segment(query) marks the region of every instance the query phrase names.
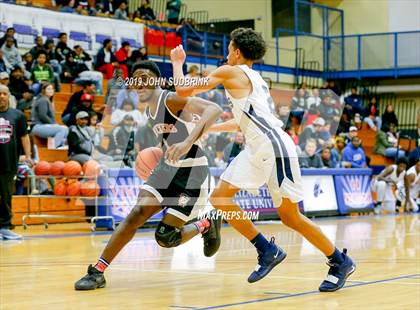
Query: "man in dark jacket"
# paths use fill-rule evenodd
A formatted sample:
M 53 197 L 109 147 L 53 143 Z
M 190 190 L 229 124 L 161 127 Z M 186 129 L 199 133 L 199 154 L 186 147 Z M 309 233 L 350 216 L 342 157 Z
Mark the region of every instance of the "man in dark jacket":
M 301 168 L 323 168 L 324 166 L 322 162 L 321 157 L 317 154 L 316 153 L 317 144 L 315 140 L 313 139 L 308 139 L 305 145 L 305 149 L 301 156 L 299 158 L 299 163 Z
M 12 27 L 8 27 L 5 34 L 1 39 L 0 37 L 0 49 L 4 43 L 5 44 L 8 37 L 12 38 L 14 43 L 14 45 L 17 49 L 18 47 L 18 46 L 16 38 L 14 37 L 15 31 L 16 30 Z
M 57 44 L 55 51 L 55 58 L 60 62 L 64 62 L 67 54 L 71 53 L 71 49 L 67 46 L 67 42 L 68 38 L 66 33 L 60 33 L 58 37 L 59 41 Z
M 88 113 L 88 114 L 94 112 L 93 107 L 93 96 L 89 94 L 83 94 L 80 99 L 80 102 L 72 109 L 68 123 L 68 126 L 75 125 L 76 123 L 76 116 L 79 112 L 84 111 Z M 96 113 L 98 117 L 99 122 L 102 118 L 102 114 Z
M 118 62 L 113 52 L 112 51 L 112 41 L 109 39 L 105 39 L 103 43 L 103 48 L 100 49 L 96 57 L 95 69 L 103 73 L 104 74 L 106 79 L 110 79 L 112 78 L 114 69 L 119 66 Z
M 64 123 L 68 126 L 70 126 L 69 123 L 70 118 L 73 108 L 77 106 L 80 102 L 81 98 L 84 94 L 88 94 L 92 95 L 96 92 L 96 88 L 94 83 L 91 81 L 83 81 L 82 85 L 83 89 L 80 91 L 76 92 L 71 96 L 67 105 L 62 114 L 62 119 Z
M 10 82 L 9 87 L 11 94 L 15 96 L 15 97 L 18 101 L 23 98 L 27 99 L 29 95 L 30 90 L 28 85 L 25 81 L 24 79 L 23 70 L 19 67 L 14 67 L 11 72 L 10 78 Z

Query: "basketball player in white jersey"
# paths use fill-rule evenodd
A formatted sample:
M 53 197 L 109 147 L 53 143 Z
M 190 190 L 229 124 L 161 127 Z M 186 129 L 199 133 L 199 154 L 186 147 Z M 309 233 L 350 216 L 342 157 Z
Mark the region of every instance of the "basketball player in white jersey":
M 418 201 L 420 192 L 420 161 L 418 158 L 415 165 L 408 169 L 406 173 L 404 178 L 404 182 L 401 182 L 398 184 L 397 197 L 398 200 L 397 203 L 398 208 L 402 204 L 405 211 L 409 211 L 418 212 L 419 208 L 417 201 Z
M 394 213 L 396 210 L 396 198 L 394 192 L 398 184 L 403 184 L 408 164 L 408 160 L 404 157 L 398 159 L 397 164 L 390 165 L 383 170 L 372 183 L 372 189 L 377 195 L 377 201 L 375 205 L 375 213 L 380 214 L 381 212 L 390 213 Z
M 229 46 L 228 65 L 221 66 L 209 75 L 207 81 L 196 86 L 188 86 L 187 81 L 182 85 L 175 85 L 179 96 L 189 96 L 208 91 L 221 84 L 223 85 L 232 108 L 234 119 L 228 122 L 213 127 L 213 131 L 235 131 L 239 129 L 244 133 L 247 143 L 246 148 L 231 163 L 221 177 L 221 180 L 212 194 L 210 201 L 214 207 L 226 212 L 243 212 L 233 200 L 234 195 L 241 189 L 255 191 L 265 183 L 268 187 L 274 203 L 284 224 L 297 231 L 327 256 L 330 267 L 327 278 L 319 287 L 319 291 L 335 291 L 343 287 L 347 278 L 355 269 L 355 265 L 345 251 L 338 250 L 316 225 L 299 212 L 297 203 L 303 200 L 303 189 L 297 155 L 293 141 L 281 128 L 283 124 L 271 112 L 269 107 L 272 101 L 267 84 L 257 72 L 252 69 L 253 62 L 263 57 L 266 49 L 262 36 L 251 29 L 239 28 L 232 32 Z M 256 228 L 250 220 L 228 219 L 230 224 L 256 247 L 258 254 L 258 265 L 248 278 L 248 283 L 256 282 L 264 277 L 286 257 L 286 253 L 274 243 L 274 238 L 269 242 Z M 182 68 L 186 55 L 182 46 L 178 46 L 170 52 L 175 81 L 184 79 Z M 188 150 L 172 148 L 165 153 L 168 160 L 175 161 Z M 292 203 L 282 204 L 282 198 L 289 199 Z

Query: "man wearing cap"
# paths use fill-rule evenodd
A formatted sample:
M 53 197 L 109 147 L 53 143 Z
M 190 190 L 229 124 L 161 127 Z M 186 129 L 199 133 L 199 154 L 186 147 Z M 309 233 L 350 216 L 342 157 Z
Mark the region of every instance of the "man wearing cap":
M 309 139 L 315 139 L 317 143 L 317 149 L 321 148 L 325 143 L 326 141 L 322 138 L 321 133 L 322 129 L 325 125 L 326 124 L 324 119 L 320 117 L 319 116 L 312 124 L 312 125 L 307 126 L 302 132 L 299 137 L 299 146 L 303 149 L 305 148 L 306 142 Z
M 89 114 L 85 111 L 79 111 L 75 117 L 76 121 L 76 125 L 70 126 L 69 131 L 67 138 L 69 148 L 68 153 L 70 159 L 77 161 L 82 165 L 90 159 L 94 159 L 100 161 L 110 161 L 113 159 L 108 156 L 102 154 L 95 150 L 94 147 L 93 140 L 88 130 Z
M 365 168 L 367 167 L 366 156 L 364 151 L 362 147 L 361 146 L 361 140 L 358 136 L 354 136 L 351 141 L 351 143 L 348 143 L 346 147 L 344 148 L 343 153 L 342 159 L 341 166 L 345 168 Z
M 349 128 L 349 132 L 346 134 L 342 134 L 343 138 L 344 138 L 344 142 L 347 144 L 351 143 L 353 137 L 357 137 L 358 135 L 358 128 L 354 126 L 352 126 Z
M 25 117 L 23 113 L 9 107 L 9 90 L 5 85 L 0 85 L 0 151 L 2 162 L 0 166 L 0 239 L 21 239 L 21 236 L 14 233 L 10 230 L 11 226 L 12 212 L 11 208 L 13 188 L 13 180 L 16 174 L 19 159 L 19 155 L 23 153 L 25 160 L 31 162 L 31 147 L 29 137 L 27 133 L 27 126 Z
M 68 126 L 72 125 L 75 123 L 71 124 L 69 122 L 73 108 L 77 106 L 81 102 L 81 98 L 84 94 L 88 94 L 93 95 L 96 91 L 95 83 L 91 81 L 82 81 L 81 85 L 83 86 L 83 90 L 74 93 L 70 98 L 68 103 L 62 114 L 62 119 L 64 123 Z
M 9 88 L 10 81 L 9 78 L 9 74 L 6 72 L 0 72 L 0 84 L 1 84 Z M 17 101 L 14 95 L 10 94 L 10 89 L 9 92 L 9 107 L 15 109 L 16 109 L 17 103 Z
M 80 98 L 80 102 L 72 109 L 68 123 L 67 122 L 68 126 L 71 126 L 76 124 L 76 116 L 79 112 L 83 111 L 88 113 L 95 112 L 93 109 L 93 103 L 94 99 L 93 95 L 92 95 L 88 93 L 84 93 Z M 102 114 L 96 112 L 97 113 L 99 122 L 102 118 Z

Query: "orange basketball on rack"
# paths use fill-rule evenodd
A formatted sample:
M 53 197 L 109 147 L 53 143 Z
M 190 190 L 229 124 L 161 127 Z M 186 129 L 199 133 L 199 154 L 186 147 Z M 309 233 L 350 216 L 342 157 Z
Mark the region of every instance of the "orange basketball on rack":
M 49 162 L 45 161 L 40 161 L 36 164 L 35 169 L 35 174 L 38 175 L 48 175 L 50 174 L 50 170 L 51 166 Z
M 83 166 L 83 172 L 86 177 L 97 177 L 100 173 L 101 168 L 98 162 L 94 160 L 88 160 Z
M 137 174 L 142 180 L 146 181 L 159 162 L 163 155 L 162 149 L 155 147 L 151 147 L 140 151 L 136 159 L 135 168 Z
M 67 185 L 65 181 L 61 180 L 59 181 L 57 181 L 54 188 L 54 194 L 57 196 L 65 196 L 67 192 Z
M 80 191 L 81 183 L 79 181 L 76 181 L 69 183 L 67 187 L 67 195 L 70 196 L 78 196 L 80 195 Z
M 98 184 L 93 180 L 89 180 L 89 181 L 82 183 L 81 182 L 80 191 L 82 196 L 90 196 L 88 197 L 98 196 L 100 192 L 100 188 Z
M 81 175 L 82 171 L 82 167 L 79 162 L 75 161 L 70 161 L 66 163 L 63 169 L 63 174 L 66 176 L 77 176 Z
M 66 164 L 62 161 L 55 161 L 55 162 L 51 164 L 50 170 L 50 174 L 54 176 L 62 176 L 63 174 L 63 169 L 65 165 Z

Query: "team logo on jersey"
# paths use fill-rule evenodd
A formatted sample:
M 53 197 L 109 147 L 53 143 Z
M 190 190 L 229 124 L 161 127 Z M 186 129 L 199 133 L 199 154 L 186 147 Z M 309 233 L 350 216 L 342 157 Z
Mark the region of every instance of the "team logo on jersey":
M 174 124 L 166 124 L 162 123 L 160 124 L 156 124 L 153 128 L 155 135 L 159 135 L 167 133 L 177 133 L 178 131 Z
M 191 198 L 184 194 L 181 194 L 178 200 L 178 206 L 183 207 L 185 207 L 187 205 Z
M 5 118 L 0 118 L 0 144 L 4 144 L 10 142 L 11 138 L 13 134 L 13 127 L 8 120 L 4 119 Z

